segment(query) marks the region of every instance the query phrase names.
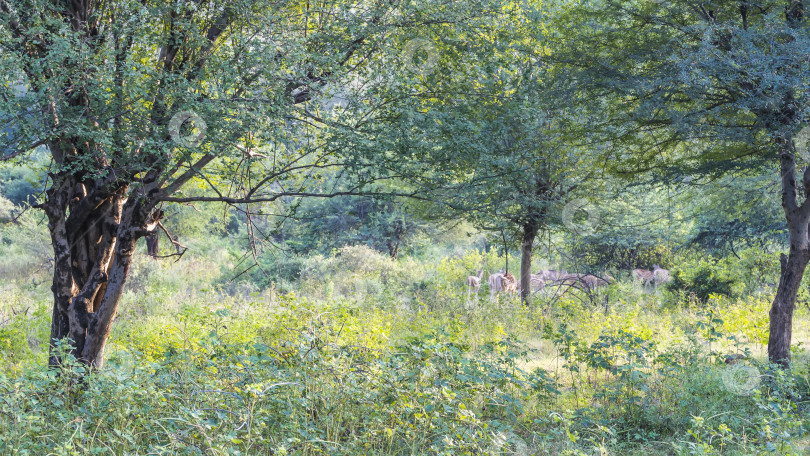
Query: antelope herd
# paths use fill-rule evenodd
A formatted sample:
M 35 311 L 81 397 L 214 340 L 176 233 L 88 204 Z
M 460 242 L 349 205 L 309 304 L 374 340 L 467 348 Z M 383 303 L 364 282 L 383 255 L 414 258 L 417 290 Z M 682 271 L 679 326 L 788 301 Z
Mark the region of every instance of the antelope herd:
M 568 286 L 582 290 L 591 291 L 615 282 L 614 278 L 607 273 L 603 278 L 592 274 L 572 273 L 562 270 L 542 270 L 536 274 L 531 274 L 530 281 L 532 292 L 543 290 L 546 286 L 553 285 Z M 488 281 L 490 289 L 490 296 L 493 300 L 499 292 L 509 295 L 516 293 L 518 289 L 518 282 L 513 274 L 502 271 L 489 274 Z M 651 271 L 643 269 L 634 269 L 630 272 L 635 284 L 641 282 L 644 288 L 652 283 L 657 287 L 671 279 L 669 270 L 661 268 L 656 264 Z M 480 269 L 475 276 L 470 275 L 467 279 L 468 298 L 472 292 L 477 295 L 479 291 L 484 270 Z

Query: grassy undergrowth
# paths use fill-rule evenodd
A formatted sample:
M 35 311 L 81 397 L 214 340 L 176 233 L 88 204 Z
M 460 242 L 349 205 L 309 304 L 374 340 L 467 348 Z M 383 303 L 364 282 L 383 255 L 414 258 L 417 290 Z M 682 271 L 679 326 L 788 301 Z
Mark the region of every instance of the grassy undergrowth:
M 622 281 L 593 302 L 572 293 L 547 305 L 550 294 L 540 294 L 528 308 L 508 300 L 468 299 L 457 278 L 485 259 L 475 252 L 432 265 L 411 260 L 394 261 L 351 248 L 333 257 L 315 259 L 303 268 L 297 293 L 257 289 L 223 280 L 228 254 L 220 251 L 174 263 L 138 259 L 107 350 L 107 368 L 83 377 L 82 367 L 68 362 L 59 373 L 44 368 L 50 303 L 46 283 L 20 279 L 25 273 L 3 282 L 0 337 L 0 454 L 274 454 L 551 454 L 589 455 L 704 454 L 807 454 L 807 399 L 810 364 L 803 348 L 810 338 L 807 308 L 796 310 L 794 368 L 787 374 L 766 364 L 768 293 L 736 298 L 714 296 L 704 304 L 660 290 L 657 294 Z M 731 353 L 742 357 L 736 365 L 723 362 Z

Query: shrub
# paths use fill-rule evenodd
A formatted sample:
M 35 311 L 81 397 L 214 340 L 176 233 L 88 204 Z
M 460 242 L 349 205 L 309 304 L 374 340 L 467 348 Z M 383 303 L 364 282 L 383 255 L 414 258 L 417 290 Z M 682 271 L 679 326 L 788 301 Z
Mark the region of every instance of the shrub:
M 721 279 L 713 268 L 706 267 L 701 267 L 687 274 L 680 270 L 676 270 L 673 275 L 671 281 L 666 284 L 668 290 L 674 292 L 682 292 L 688 295 L 694 295 L 701 303 L 706 303 L 711 295 L 731 296 L 734 281 L 730 279 Z
M 0 223 L 7 223 L 11 221 L 13 213 L 15 207 L 13 203 L 9 200 L 0 195 Z

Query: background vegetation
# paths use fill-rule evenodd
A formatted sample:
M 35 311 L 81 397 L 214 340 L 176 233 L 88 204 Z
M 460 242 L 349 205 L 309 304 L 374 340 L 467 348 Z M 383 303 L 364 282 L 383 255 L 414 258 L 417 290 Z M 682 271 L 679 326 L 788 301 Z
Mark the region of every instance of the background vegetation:
M 503 268 L 507 251 L 514 258 L 518 247 L 464 223 L 448 225 L 405 203 L 372 203 L 360 197 L 307 203 L 298 208 L 301 219 L 267 216 L 268 245 L 257 250 L 258 266 L 246 266 L 248 235 L 243 214 L 200 204 L 171 213 L 165 221 L 190 250 L 180 258 L 151 259 L 141 244 L 107 351 L 108 367 L 81 379 L 85 366 L 68 362 L 58 373 L 46 368 L 51 302 L 48 278 L 51 269 L 47 235 L 40 214 L 14 205 L 14 222 L 0 225 L 2 307 L 0 311 L 0 415 L 0 450 L 6 454 L 104 454 L 760 454 L 805 454 L 808 448 L 805 396 L 810 390 L 810 362 L 803 346 L 810 340 L 810 286 L 803 286 L 795 329 L 794 367 L 789 373 L 767 365 L 767 312 L 778 275 L 779 239 L 747 237 L 733 249 L 727 244 L 711 250 L 693 240 L 708 225 L 664 219 L 638 231 L 613 228 L 613 211 L 626 214 L 626 200 L 608 200 L 601 207 L 601 226 L 614 242 L 547 232 L 536 248 L 533 270 L 550 267 L 608 272 L 620 279 L 594 297 L 573 290 L 561 295 L 551 288 L 535 294 L 529 307 L 503 295 L 490 302 L 486 283 L 478 295 L 468 299 L 465 278 L 483 266 L 487 273 Z M 654 263 L 671 268 L 675 280 L 655 290 L 631 283 L 628 268 Z M 387 248 L 392 217 L 409 226 L 396 259 Z M 685 214 L 696 200 L 685 189 L 672 203 L 673 213 Z M 637 211 L 666 204 L 666 192 L 637 201 Z M 745 356 L 738 364 L 725 364 L 729 355 Z M 160 253 L 174 252 L 165 242 Z

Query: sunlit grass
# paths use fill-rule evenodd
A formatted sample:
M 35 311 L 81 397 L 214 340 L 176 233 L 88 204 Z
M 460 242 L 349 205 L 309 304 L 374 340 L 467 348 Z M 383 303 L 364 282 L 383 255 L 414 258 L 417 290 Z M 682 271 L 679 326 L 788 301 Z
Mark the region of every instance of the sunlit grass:
M 304 278 L 299 291 L 287 293 L 226 282 L 220 267 L 221 253 L 174 263 L 139 257 L 108 345 L 109 366 L 85 396 L 64 395 L 96 418 L 106 397 L 116 394 L 122 400 L 103 434 L 109 443 L 72 443 L 64 448 L 111 447 L 113 453 L 137 450 L 136 436 L 152 432 L 149 442 L 171 453 L 195 448 L 215 454 L 280 454 L 313 454 L 324 451 L 339 454 L 481 454 L 498 445 L 499 432 L 512 432 L 539 454 L 696 454 L 752 454 L 770 445 L 785 455 L 803 448 L 804 409 L 785 414 L 788 403 L 771 388 L 762 390 L 762 397 L 730 393 L 724 385 L 724 356 L 749 352 L 752 358 L 744 361 L 765 372 L 769 294 L 739 298 L 715 297 L 705 304 L 682 300 L 664 290 L 646 290 L 625 281 L 602 290 L 592 305 L 586 296 L 568 294 L 548 305 L 554 290 L 537 293 L 530 307 L 504 296 L 492 301 L 484 288 L 478 296 L 468 300 L 462 279 L 469 266 L 484 261 L 478 254 L 437 263 L 396 262 L 381 256 L 364 263 L 359 251 L 340 259 L 317 259 L 312 269 L 334 285 L 319 284 L 313 274 Z M 6 388 L 43 388 L 46 352 L 50 303 L 44 278 L 38 285 L 14 278 L 3 282 L 2 313 L 14 319 L 0 330 L 0 347 Z M 810 320 L 805 306 L 797 307 L 794 329 L 796 392 L 808 392 L 808 358 L 803 349 L 810 341 Z M 256 428 L 235 430 L 229 419 L 241 413 L 251 396 Z M 459 374 L 468 363 L 494 362 L 475 382 Z M 213 417 L 200 411 L 199 391 L 213 391 L 205 399 L 224 411 Z M 68 423 L 49 429 L 46 439 L 66 438 L 77 429 Z M 7 434 L 22 448 L 26 441 L 13 432 L 45 433 L 27 425 Z M 28 405 L 19 398 L 14 406 L 43 411 L 47 404 Z M 291 428 L 313 433 L 310 440 L 289 435 Z M 273 423 L 288 413 L 293 427 Z M 113 378 L 119 385 L 116 393 L 103 386 Z M 136 411 L 137 419 L 127 418 L 126 407 Z M 12 315 L 24 306 L 28 312 Z

